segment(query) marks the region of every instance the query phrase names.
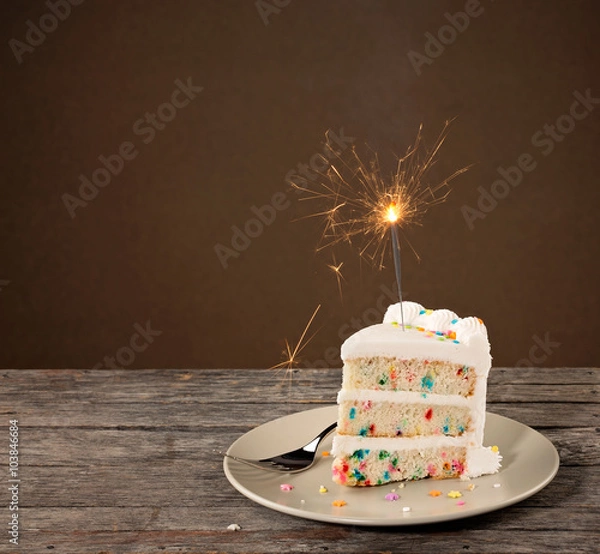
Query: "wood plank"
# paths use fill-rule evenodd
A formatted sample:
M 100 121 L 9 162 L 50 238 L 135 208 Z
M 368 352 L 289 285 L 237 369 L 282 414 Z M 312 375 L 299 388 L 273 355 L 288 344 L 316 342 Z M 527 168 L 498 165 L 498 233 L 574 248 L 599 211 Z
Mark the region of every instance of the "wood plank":
M 249 402 L 261 402 L 265 399 L 285 403 L 290 399 L 287 382 L 280 374 L 266 370 L 250 370 L 238 372 L 213 370 L 183 372 L 175 370 L 171 371 L 143 370 L 110 372 L 95 370 L 46 370 L 37 375 L 25 369 L 2 373 L 0 394 L 8 399 L 17 399 L 24 390 L 30 403 L 46 405 L 77 400 L 84 402 L 95 402 L 98 397 L 107 403 L 145 402 L 154 398 L 166 403 L 202 403 L 218 401 L 233 401 L 243 399 Z M 307 379 L 294 379 L 292 392 L 303 401 L 308 400 L 334 402 L 341 382 L 341 371 L 334 380 L 329 370 L 329 379 L 311 379 L 312 371 Z
M 67 508 L 27 508 L 22 511 L 27 523 L 24 532 L 59 528 L 63 532 L 75 531 L 83 529 L 88 533 L 106 531 L 120 532 L 127 531 L 141 531 L 150 528 L 156 531 L 224 531 L 230 523 L 235 522 L 245 530 L 280 532 L 289 530 L 292 525 L 296 530 L 310 530 L 317 526 L 324 528 L 329 526 L 272 511 L 257 505 L 241 509 L 237 506 L 215 506 L 203 513 L 203 518 L 198 518 L 198 506 L 183 507 L 170 505 L 153 505 L 145 507 L 78 507 L 68 508 L 68 519 L 64 520 Z M 567 518 L 562 507 L 554 507 L 546 510 L 518 505 L 470 519 L 467 526 L 471 529 L 523 530 L 542 531 L 551 529 L 573 532 L 591 532 L 597 529 L 598 510 L 580 507 L 571 507 Z M 549 526 L 549 519 L 557 524 Z M 455 523 L 438 527 L 449 527 Z
M 26 389 L 39 390 L 51 382 L 58 389 L 66 390 L 74 387 L 93 383 L 95 389 L 100 390 L 117 382 L 127 385 L 131 381 L 146 383 L 150 386 L 157 381 L 169 380 L 174 382 L 201 379 L 208 381 L 227 379 L 231 384 L 240 381 L 248 383 L 257 379 L 264 383 L 282 382 L 286 380 L 286 372 L 263 369 L 185 369 L 165 369 L 144 370 L 106 370 L 72 369 L 58 370 L 54 369 L 18 370 L 4 369 L 0 371 L 0 381 L 5 379 L 2 386 L 20 382 Z M 600 368 L 516 368 L 492 367 L 489 379 L 493 384 L 587 384 L 592 385 L 600 383 Z M 341 368 L 305 369 L 293 369 L 294 380 L 299 378 L 305 381 L 326 382 L 337 387 L 341 382 Z
M 7 401 L 18 398 L 25 390 L 30 404 L 50 405 L 55 403 L 78 401 L 95 403 L 100 398 L 106 403 L 120 403 L 145 402 L 160 399 L 160 402 L 177 404 L 245 401 L 249 404 L 302 402 L 323 403 L 334 403 L 340 385 L 341 375 L 339 370 L 301 370 L 293 382 L 290 394 L 285 380 L 274 380 L 274 372 L 265 370 L 223 371 L 202 370 L 185 372 L 177 371 L 118 371 L 114 373 L 96 370 L 74 371 L 46 370 L 36 378 L 19 375 L 29 370 L 16 370 L 11 372 L 4 371 L 0 396 Z M 494 383 L 490 380 L 488 395 L 489 402 L 600 403 L 600 382 L 597 378 L 595 383 L 589 385 L 540 383 L 532 384 L 523 379 L 520 383 Z M 588 375 L 589 369 L 582 372 Z
M 268 384 L 274 385 L 287 383 L 289 372 L 259 369 L 249 370 L 187 370 L 171 369 L 149 370 L 0 370 L 0 378 L 6 386 L 23 386 L 28 390 L 45 390 L 50 382 L 56 390 L 67 391 L 93 384 L 94 390 L 101 390 L 112 387 L 116 382 L 129 390 L 130 382 L 143 383 L 152 389 L 157 382 L 184 383 L 188 381 L 220 382 L 229 387 L 242 382 L 250 386 L 253 381 L 259 381 L 261 386 Z M 596 385 L 600 384 L 600 369 L 596 368 L 492 368 L 488 382 L 495 384 L 547 384 L 576 385 L 583 384 Z M 341 382 L 341 368 L 326 368 L 324 369 L 294 369 L 292 379 L 317 386 L 321 383 L 337 389 Z
M 218 530 L 203 531 L 197 530 L 166 531 L 144 530 L 129 532 L 88 532 L 84 531 L 69 533 L 53 530 L 27 533 L 21 544 L 30 552 L 46 552 L 55 550 L 63 554 L 113 554 L 159 552 L 170 554 L 191 554 L 225 552 L 232 553 L 308 553 L 333 551 L 348 553 L 385 552 L 436 554 L 440 552 L 475 552 L 485 554 L 524 554 L 558 552 L 572 554 L 597 554 L 597 531 L 568 531 L 550 528 L 533 532 L 529 530 L 507 530 L 470 529 L 463 524 L 455 524 L 453 528 L 433 526 L 425 528 L 355 528 L 313 523 L 309 529 L 296 530 L 293 522 L 287 529 L 277 532 L 252 526 L 237 532 Z
M 556 447 L 563 465 L 574 465 L 578 466 L 591 465 L 597 466 L 600 465 L 600 428 L 581 428 L 577 429 L 569 429 L 567 433 L 560 429 L 546 429 L 542 432 Z
M 159 457 L 166 461 L 177 459 L 196 459 L 200 456 L 204 457 L 214 449 L 225 449 L 244 428 L 234 429 L 226 425 L 222 430 L 227 436 L 221 436 L 214 427 L 206 431 L 186 428 L 133 429 L 55 428 L 50 432 L 44 428 L 20 428 L 20 447 L 22 463 L 37 465 L 54 465 L 85 464 L 92 459 L 104 465 L 119 465 L 124 459 L 131 463 L 142 463 L 148 459 Z M 543 434 L 549 437 L 559 452 L 564 465 L 592 465 L 600 463 L 600 442 L 596 428 L 587 427 L 571 429 L 544 429 Z
M 494 384 L 516 384 L 525 383 L 529 384 L 578 385 L 596 385 L 600 384 L 600 368 L 531 368 L 527 367 L 519 368 L 510 367 L 512 368 L 493 367 L 489 376 L 489 383 Z
M 596 404 L 555 403 L 550 406 L 542 403 L 487 403 L 487 411 L 507 417 L 539 430 L 550 428 L 594 427 L 600 425 L 600 408 Z
M 594 404 L 598 405 L 600 402 L 600 385 L 589 385 L 582 387 L 582 385 L 525 384 L 504 384 L 495 386 L 490 384 L 487 390 L 487 400 L 492 403 L 501 402 L 552 403 L 559 403 L 570 402 L 580 404 Z
M 23 490 L 22 507 L 76 507 L 153 506 L 158 505 L 184 507 L 194 506 L 209 509 L 220 506 L 241 507 L 252 507 L 252 503 L 234 489 L 227 481 L 223 472 L 220 458 L 188 460 L 177 459 L 165 461 L 164 456 L 157 456 L 143 464 L 123 460 L 118 465 L 109 460 L 106 464 L 94 457 L 86 465 L 73 463 L 68 465 L 29 466 L 22 469 Z M 600 485 L 600 473 L 597 466 L 561 466 L 557 477 L 545 488 L 532 497 L 524 500 L 520 505 L 526 507 L 597 508 Z M 8 497 L 8 493 L 0 489 L 0 501 Z
M 253 404 L 249 406 L 241 401 L 229 403 L 215 401 L 199 404 L 186 403 L 175 406 L 171 403 L 163 403 L 155 399 L 146 402 L 114 403 L 105 403 L 103 397 L 98 397 L 95 403 L 76 401 L 52 405 L 52 410 L 48 410 L 46 405 L 31 404 L 29 399 L 23 396 L 9 407 L 5 405 L 0 407 L 0 417 L 18 415 L 24 427 L 131 428 L 196 428 L 236 426 L 254 427 L 273 419 L 327 404 L 314 404 L 303 402 L 296 402 L 273 404 L 266 401 L 260 406 Z M 596 404 L 567 403 L 563 402 L 549 405 L 542 403 L 507 402 L 499 403 L 488 402 L 488 411 L 509 417 L 534 428 L 600 426 L 600 407 Z

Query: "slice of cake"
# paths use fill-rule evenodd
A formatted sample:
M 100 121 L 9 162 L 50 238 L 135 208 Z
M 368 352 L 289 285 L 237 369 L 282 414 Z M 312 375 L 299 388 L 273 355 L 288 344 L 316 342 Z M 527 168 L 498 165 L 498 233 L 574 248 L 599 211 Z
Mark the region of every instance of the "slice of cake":
M 413 301 L 389 306 L 382 323 L 362 329 L 347 339 L 342 346 L 343 374 L 342 388 L 338 395 L 339 414 L 336 434 L 333 440 L 333 481 L 350 486 L 368 486 L 409 479 L 471 477 L 498 472 L 501 457 L 496 448 L 484 447 L 482 443 L 485 420 L 487 377 L 492 364 L 486 327 L 480 319 L 474 317 L 460 318 L 448 309 L 428 310 Z

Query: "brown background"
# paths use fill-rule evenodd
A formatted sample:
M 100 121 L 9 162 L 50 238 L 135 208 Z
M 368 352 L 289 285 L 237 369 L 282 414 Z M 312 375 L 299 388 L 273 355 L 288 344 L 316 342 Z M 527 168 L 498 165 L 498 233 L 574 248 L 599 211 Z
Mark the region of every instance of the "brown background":
M 448 24 L 444 14 L 465 10 L 465 1 L 280 1 L 278 11 L 261 18 L 254 1 L 87 1 L 71 8 L 71 14 L 18 64 L 8 41 L 25 39 L 28 19 L 37 22 L 50 10 L 43 1 L 4 3 L 0 29 L 2 40 L 4 143 L 2 151 L 3 195 L 0 210 L 0 308 L 3 338 L 0 359 L 1 367 L 92 367 L 129 344 L 136 322 L 162 332 L 133 362 L 124 355 L 129 367 L 269 367 L 279 362 L 284 338 L 295 341 L 317 304 L 323 304 L 313 327 L 320 331 L 304 352 L 306 365 L 340 365 L 335 353 L 349 325 L 364 326 L 381 317 L 377 302 L 394 280 L 391 263 L 380 272 L 358 262 L 354 250 L 336 249 L 336 259 L 345 261 L 342 302 L 331 270 L 332 252 L 314 253 L 321 229 L 317 220 L 297 220 L 307 209 L 288 191 L 292 203 L 224 270 L 214 251 L 215 244 L 231 245 L 232 226 L 242 227 L 277 191 L 286 191 L 285 175 L 320 151 L 328 127 L 386 154 L 405 152 L 422 121 L 428 143 L 434 139 L 446 119 L 457 117 L 432 178 L 441 178 L 459 167 L 475 164 L 456 184 L 447 202 L 428 211 L 422 225 L 406 233 L 422 260 L 403 250 L 404 295 L 429 307 L 449 307 L 461 315 L 477 314 L 488 324 L 495 365 L 528 364 L 551 366 L 597 366 L 599 155 L 600 103 L 546 157 L 531 137 L 569 111 L 575 90 L 600 99 L 599 3 L 595 1 L 481 1 L 482 13 L 417 76 L 407 52 L 424 53 L 426 35 Z M 470 231 L 460 207 L 477 205 L 480 185 L 489 191 L 499 165 L 510 166 L 524 153 L 532 154 L 538 167 Z M 61 195 L 77 193 L 80 173 L 89 176 L 101 165 L 97 156 L 114 154 L 125 140 L 132 142 L 140 153 L 85 207 L 77 208 L 72 220 Z M 205 89 L 147 144 L 133 131 L 134 122 L 170 99 L 176 81 L 189 79 Z M 556 342 L 546 353 L 534 347 L 536 340 Z

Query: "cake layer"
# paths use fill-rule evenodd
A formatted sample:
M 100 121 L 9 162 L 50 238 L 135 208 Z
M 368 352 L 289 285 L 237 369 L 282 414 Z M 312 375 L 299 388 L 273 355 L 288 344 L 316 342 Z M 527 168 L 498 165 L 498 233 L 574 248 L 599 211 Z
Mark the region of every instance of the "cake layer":
M 346 485 L 376 485 L 382 482 L 424 478 L 430 476 L 436 478 L 447 478 L 461 476 L 472 478 L 497 472 L 502 458 L 497 449 L 480 446 L 471 434 L 466 434 L 460 437 L 449 437 L 383 438 L 371 438 L 337 435 L 333 438 L 332 454 L 335 458 L 333 465 L 334 481 Z M 359 475 L 368 476 L 368 479 L 361 479 Z M 395 469 L 390 471 L 390 464 Z
M 421 479 L 426 477 L 441 478 L 448 478 L 459 477 L 464 473 L 468 450 L 464 447 L 452 447 L 446 448 L 432 447 L 427 449 L 420 449 L 396 451 L 360 449 L 350 454 L 336 457 L 333 463 L 333 480 L 339 484 L 349 486 L 364 486 L 379 485 L 394 481 Z
M 401 359 L 389 357 L 374 356 L 354 358 L 346 361 L 344 367 L 342 388 L 346 390 L 367 389 L 396 391 L 396 390 L 453 395 L 469 396 L 473 394 L 477 379 L 475 371 L 467 365 L 452 363 L 443 360 Z
M 452 397 L 461 401 L 462 406 L 453 405 L 449 398 L 444 405 L 442 396 L 437 395 L 438 402 L 428 402 L 429 398 L 424 398 L 418 395 L 417 402 L 394 400 L 377 400 L 343 399 L 346 395 L 340 394 L 337 433 L 367 437 L 408 437 L 428 435 L 440 435 L 459 436 L 471 429 L 471 411 L 464 398 L 460 396 Z M 400 393 L 388 392 L 381 396 L 414 396 L 416 393 Z M 361 391 L 367 393 L 376 391 Z

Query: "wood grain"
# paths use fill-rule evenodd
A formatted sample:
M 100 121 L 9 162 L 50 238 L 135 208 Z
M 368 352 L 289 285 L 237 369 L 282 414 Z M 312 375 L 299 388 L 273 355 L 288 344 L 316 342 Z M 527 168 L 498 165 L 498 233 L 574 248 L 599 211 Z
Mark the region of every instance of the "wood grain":
M 116 370 L 4 370 L 0 372 L 0 429 L 7 434 L 8 419 L 18 418 L 22 485 L 20 498 L 21 542 L 16 552 L 106 553 L 285 552 L 481 552 L 486 553 L 597 552 L 600 478 L 599 404 L 600 372 L 591 368 L 571 369 L 494 368 L 490 374 L 488 411 L 509 417 L 540 430 L 556 445 L 562 460 L 558 475 L 544 490 L 514 506 L 485 515 L 449 523 L 399 528 L 367 528 L 326 524 L 291 517 L 254 504 L 231 487 L 223 475 L 221 458 L 212 453 L 213 448 L 224 448 L 248 430 L 269 420 L 293 412 L 334 403 L 341 376 L 339 369 L 294 371 L 291 391 L 282 375 L 266 370 Z M 0 491 L 0 505 L 7 506 L 7 490 Z M 229 523 L 239 523 L 241 531 L 227 531 Z M 6 537 L 0 552 L 11 552 Z

